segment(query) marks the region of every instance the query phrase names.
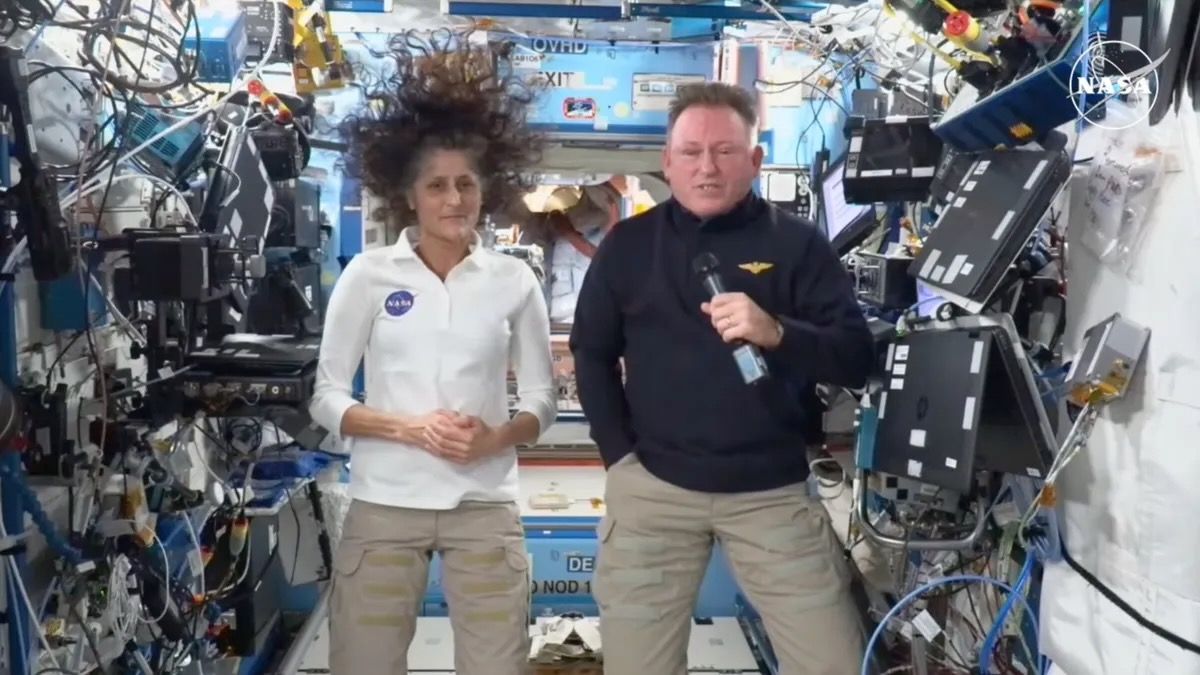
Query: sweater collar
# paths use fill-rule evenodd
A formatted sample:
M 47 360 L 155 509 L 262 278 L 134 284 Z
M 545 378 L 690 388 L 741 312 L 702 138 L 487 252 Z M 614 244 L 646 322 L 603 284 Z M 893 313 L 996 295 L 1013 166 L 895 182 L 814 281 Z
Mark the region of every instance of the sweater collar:
M 706 219 L 702 219 L 689 211 L 673 196 L 670 200 L 671 221 L 678 227 L 691 230 L 718 231 L 732 229 L 745 226 L 761 216 L 765 208 L 765 202 L 751 190 L 748 194 L 731 209 L 725 213 Z

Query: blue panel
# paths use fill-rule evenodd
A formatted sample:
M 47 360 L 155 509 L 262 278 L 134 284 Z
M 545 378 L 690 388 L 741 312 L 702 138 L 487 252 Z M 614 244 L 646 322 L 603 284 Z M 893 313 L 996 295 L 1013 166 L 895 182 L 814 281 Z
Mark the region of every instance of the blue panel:
M 763 146 L 766 150 L 764 159 L 764 163 L 769 164 L 773 164 L 771 153 L 775 143 L 775 132 L 771 129 L 766 129 L 760 132 L 758 141 L 760 146 Z
M 737 615 L 745 629 L 746 634 L 751 644 L 757 651 L 766 665 L 771 675 L 778 675 L 779 671 L 778 660 L 773 650 L 763 618 L 753 606 L 740 592 L 736 599 Z
M 711 39 L 715 36 L 720 36 L 724 26 L 723 22 L 712 19 L 700 18 L 680 18 L 670 22 L 670 36 L 672 40 L 680 41 L 690 39 Z
M 194 33 L 189 32 L 187 40 L 187 48 L 194 53 L 199 51 L 199 81 L 230 83 L 235 74 L 240 70 L 245 58 L 247 49 L 247 37 L 245 27 L 245 16 L 236 10 L 227 12 L 211 12 L 198 14 L 197 21 L 199 36 L 199 47 Z
M 130 125 L 129 142 L 136 147 L 151 138 L 159 137 L 138 155 L 152 167 L 170 175 L 184 175 L 193 165 L 203 150 L 206 136 L 204 124 L 196 120 L 161 136 L 179 121 L 175 118 L 168 117 L 165 113 L 145 107 L 139 103 L 131 101 L 127 106 Z
M 98 327 L 107 324 L 108 310 L 104 297 L 94 284 L 85 281 L 76 273 L 53 281 L 38 283 L 42 329 L 56 331 L 85 331 L 89 326 Z M 89 272 L 95 273 L 102 261 L 102 254 L 93 254 L 89 256 Z M 85 295 L 83 286 L 87 282 L 87 291 Z
M 525 518 L 526 544 L 532 561 L 533 597 L 533 615 L 555 615 L 567 612 L 577 612 L 595 617 L 599 613 L 592 595 L 592 581 L 598 543 L 594 532 L 599 518 Z M 702 617 L 728 617 L 736 615 L 735 598 L 738 590 L 727 563 L 718 545 L 714 550 L 697 602 L 695 615 Z M 441 560 L 435 557 L 431 565 L 428 590 L 425 599 L 424 613 L 429 616 L 447 616 L 447 609 L 442 584 Z
M 845 145 L 843 130 L 845 116 L 839 105 L 846 107 L 845 94 L 850 88 L 844 82 L 837 91 L 842 92 L 842 99 L 833 100 L 823 96 L 805 101 L 803 105 L 793 106 L 771 106 L 764 114 L 764 126 L 772 131 L 772 142 L 767 145 L 766 164 L 776 166 L 810 166 L 817 152 L 823 147 L 829 150 L 832 157 L 839 157 Z M 788 72 L 810 72 L 821 62 L 806 54 L 770 47 L 764 57 L 770 64 L 782 60 Z M 743 81 L 743 86 L 752 86 Z M 776 81 L 765 75 L 765 79 Z
M 325 3 L 325 8 L 330 11 L 362 12 L 363 13 L 377 13 L 390 12 L 392 8 L 392 3 L 387 0 L 327 0 Z
M 945 116 L 932 130 L 948 144 L 965 151 L 984 151 L 1000 146 L 1011 147 L 1044 137 L 1048 132 L 1079 117 L 1079 113 L 1071 97 L 1069 82 L 1075 62 L 1082 53 L 1087 40 L 1084 30 L 1077 30 L 1063 53 L 1055 60 L 984 98 L 960 112 Z M 1012 132 L 1013 127 L 1023 124 L 1033 130 L 1032 139 L 1022 139 Z M 1097 30 L 1097 15 L 1092 15 L 1090 30 Z
M 768 147 L 767 164 L 777 166 L 807 166 L 811 164 L 814 156 L 823 146 L 830 149 L 831 155 L 845 145 L 840 130 L 840 123 L 843 118 L 841 111 L 829 102 L 822 106 L 818 100 L 815 105 L 800 107 L 779 107 L 770 109 L 768 121 L 772 128 L 772 142 Z
M 532 79 L 540 79 L 549 85 L 535 105 L 530 121 L 539 128 L 563 137 L 575 136 L 600 140 L 630 137 L 659 143 L 665 137 L 668 105 L 678 85 L 688 81 L 701 82 L 713 79 L 714 53 L 712 45 L 661 45 L 623 44 L 550 38 L 517 39 L 514 62 L 521 73 Z
M 878 421 L 878 408 L 872 407 L 859 407 L 859 426 L 856 438 L 856 453 L 855 462 L 856 466 L 868 470 L 872 470 L 874 466 L 876 436 Z

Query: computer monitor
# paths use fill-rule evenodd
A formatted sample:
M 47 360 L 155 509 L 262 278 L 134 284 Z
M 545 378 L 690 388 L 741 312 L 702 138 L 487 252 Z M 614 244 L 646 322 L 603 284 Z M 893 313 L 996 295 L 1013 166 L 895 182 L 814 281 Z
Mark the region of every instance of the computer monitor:
M 969 492 L 979 471 L 997 472 L 1044 479 L 1056 451 L 1055 435 L 1020 337 L 1009 314 L 993 316 L 966 316 L 947 322 L 934 322 L 898 338 L 889 346 L 881 378 L 885 386 L 875 395 L 878 418 L 870 469 L 883 473 L 910 478 L 957 492 Z
M 820 211 L 824 232 L 840 256 L 859 244 L 874 229 L 876 222 L 873 204 L 848 204 L 845 197 L 843 185 L 844 164 L 844 157 L 829 165 L 821 181 L 821 207 Z

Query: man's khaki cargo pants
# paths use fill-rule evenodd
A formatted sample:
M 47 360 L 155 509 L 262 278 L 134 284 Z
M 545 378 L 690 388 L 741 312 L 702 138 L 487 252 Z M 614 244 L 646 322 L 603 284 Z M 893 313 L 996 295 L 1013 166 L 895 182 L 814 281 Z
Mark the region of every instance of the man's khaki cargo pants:
M 710 559 L 714 539 L 721 542 L 741 590 L 763 618 L 782 675 L 857 675 L 863 652 L 863 636 L 849 592 L 849 572 L 823 506 L 808 495 L 805 483 L 754 493 L 718 494 L 695 492 L 673 486 L 651 475 L 631 453 L 609 469 L 606 488 L 607 511 L 598 532 L 601 541 L 593 592 L 599 604 L 606 675 L 686 675 L 688 642 L 696 597 Z
M 515 504 L 469 502 L 449 511 L 413 510 L 355 501 L 350 505 L 335 558 L 330 614 L 330 670 L 333 675 L 408 675 L 407 656 L 426 589 L 432 552 L 439 551 L 442 559 L 443 583 L 454 635 L 456 674 L 461 675 L 524 675 L 528 672 L 530 591 L 529 567 L 519 509 Z

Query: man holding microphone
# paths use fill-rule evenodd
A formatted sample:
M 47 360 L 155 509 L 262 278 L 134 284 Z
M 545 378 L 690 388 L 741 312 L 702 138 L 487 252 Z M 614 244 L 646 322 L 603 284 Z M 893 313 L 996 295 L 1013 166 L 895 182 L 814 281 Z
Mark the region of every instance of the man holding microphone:
M 606 675 L 684 675 L 693 607 L 715 541 L 721 541 L 742 591 L 762 615 L 783 675 L 843 675 L 857 672 L 864 642 L 849 591 L 849 573 L 823 506 L 808 495 L 802 387 L 820 382 L 855 387 L 863 385 L 872 364 L 871 337 L 847 276 L 829 243 L 813 225 L 778 211 L 751 191 L 764 157 L 756 142 L 756 108 L 749 93 L 723 83 L 683 87 L 671 107 L 663 167 L 674 197 L 646 212 L 619 223 L 599 247 L 580 291 L 571 340 L 580 400 L 608 471 L 595 590 L 605 645 Z

